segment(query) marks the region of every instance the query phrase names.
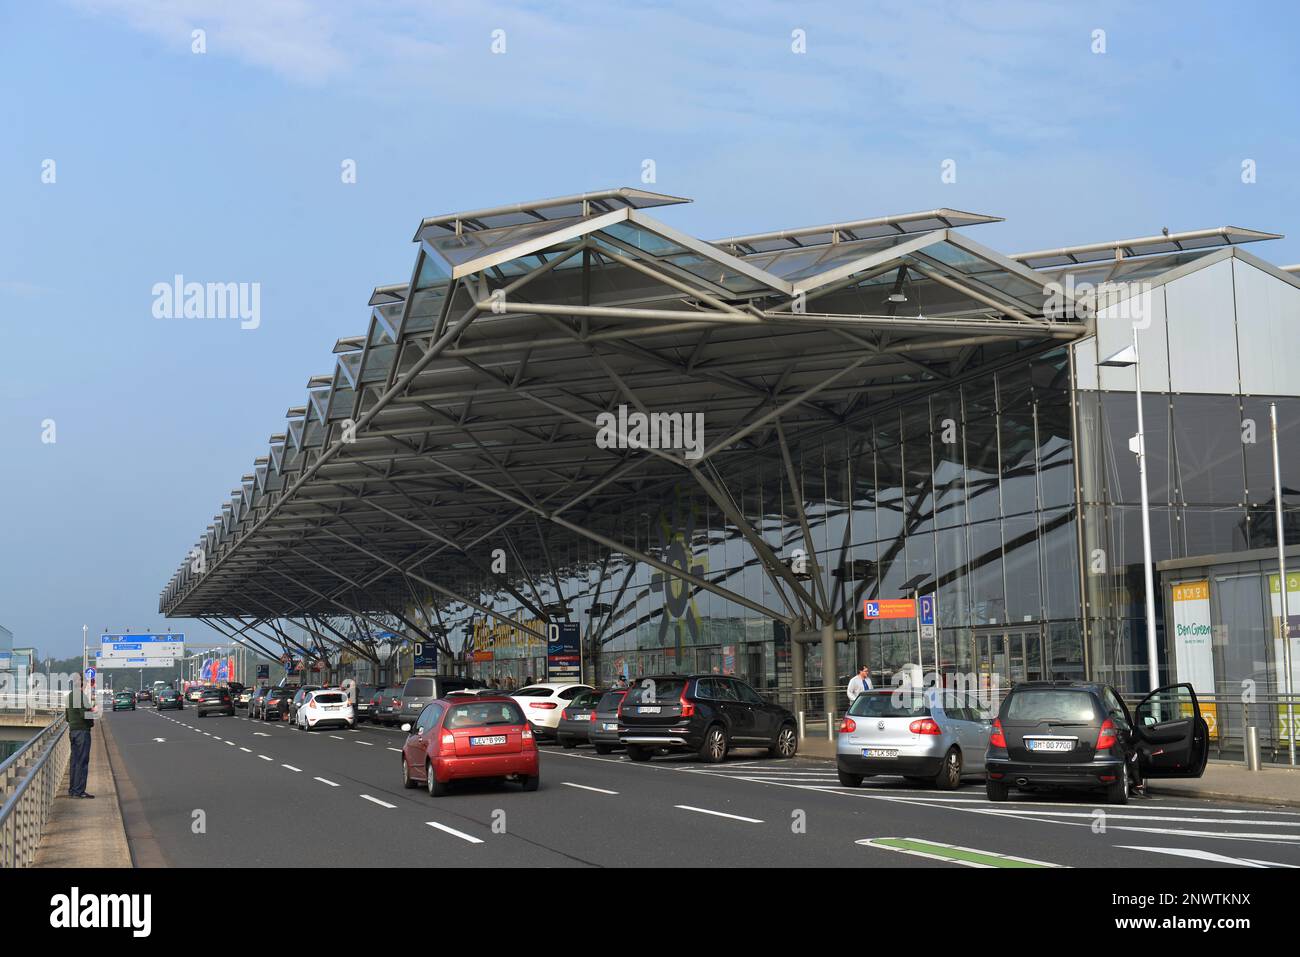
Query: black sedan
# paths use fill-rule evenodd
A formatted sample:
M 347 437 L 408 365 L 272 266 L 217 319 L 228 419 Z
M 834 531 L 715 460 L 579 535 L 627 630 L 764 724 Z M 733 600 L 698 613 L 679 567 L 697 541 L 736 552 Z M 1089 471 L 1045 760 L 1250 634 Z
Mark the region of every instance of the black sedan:
M 198 717 L 202 718 L 210 714 L 218 714 L 230 716 L 234 716 L 235 711 L 232 696 L 227 688 L 206 688 L 196 704 Z

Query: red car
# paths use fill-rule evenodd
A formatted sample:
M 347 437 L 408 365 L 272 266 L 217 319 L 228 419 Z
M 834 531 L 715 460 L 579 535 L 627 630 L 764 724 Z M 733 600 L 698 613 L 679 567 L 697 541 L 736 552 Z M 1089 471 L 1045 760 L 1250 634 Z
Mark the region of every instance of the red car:
M 532 731 L 518 704 L 506 696 L 459 697 L 434 700 L 422 710 L 414 727 L 405 723 L 401 729 L 408 732 L 402 755 L 403 786 L 410 788 L 425 784 L 430 795 L 436 797 L 446 794 L 452 781 L 466 779 L 511 778 L 520 782 L 526 791 L 537 791 L 540 782 L 538 752 Z

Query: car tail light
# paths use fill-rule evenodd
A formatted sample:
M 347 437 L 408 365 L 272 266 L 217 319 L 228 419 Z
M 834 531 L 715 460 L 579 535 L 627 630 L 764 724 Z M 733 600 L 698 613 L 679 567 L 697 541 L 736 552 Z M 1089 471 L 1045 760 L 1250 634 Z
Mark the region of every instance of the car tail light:
M 1007 748 L 1007 745 L 1000 719 L 995 719 L 990 736 L 989 743 L 989 747 Z
M 689 718 L 694 716 L 696 708 L 693 702 L 687 700 L 685 687 L 684 686 L 679 699 L 680 709 L 680 714 L 682 718 Z
M 556 702 L 530 702 L 529 707 L 532 708 L 548 710 L 554 710 L 557 706 Z
M 1096 744 L 1096 752 L 1106 751 L 1114 747 L 1117 742 L 1117 735 L 1115 726 L 1111 720 L 1107 718 L 1103 722 L 1100 728 Z
M 838 729 L 840 733 L 851 733 L 856 731 L 856 724 L 850 717 L 846 716 L 842 720 Z
M 935 721 L 931 718 L 925 718 L 914 721 L 909 724 L 909 731 L 914 734 L 931 735 L 938 735 L 942 733 L 941 729 Z
M 534 740 L 534 736 L 530 728 L 525 727 L 521 735 L 521 740 L 527 748 L 535 747 Z
M 562 711 L 560 716 L 562 720 L 571 720 L 571 716 L 569 711 L 567 708 Z
M 455 746 L 455 738 L 453 734 L 449 733 L 445 733 L 441 735 L 439 747 L 439 753 L 454 752 Z

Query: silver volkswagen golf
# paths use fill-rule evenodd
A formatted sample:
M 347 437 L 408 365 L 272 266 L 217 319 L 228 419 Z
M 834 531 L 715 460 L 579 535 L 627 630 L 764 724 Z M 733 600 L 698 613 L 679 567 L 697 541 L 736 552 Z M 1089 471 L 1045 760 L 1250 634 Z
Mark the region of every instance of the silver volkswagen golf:
M 837 742 L 837 769 L 841 785 L 858 788 L 864 778 L 882 774 L 898 775 L 917 783 L 933 783 L 941 789 L 957 789 L 963 777 L 983 777 L 993 717 L 972 693 L 941 689 L 892 688 L 868 691 L 855 698 L 840 726 Z

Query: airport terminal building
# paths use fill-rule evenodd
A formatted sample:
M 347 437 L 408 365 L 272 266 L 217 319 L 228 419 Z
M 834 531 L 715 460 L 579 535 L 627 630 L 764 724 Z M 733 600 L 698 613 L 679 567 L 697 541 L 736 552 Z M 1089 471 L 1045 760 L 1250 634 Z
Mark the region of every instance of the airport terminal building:
M 1246 680 L 1275 695 L 1283 684 L 1270 407 L 1276 405 L 1286 540 L 1300 543 L 1300 278 L 1245 248 L 1277 236 L 1232 226 L 1008 255 L 974 238 L 993 217 L 948 209 L 705 240 L 668 224 L 677 197 L 620 189 L 433 217 L 420 222 L 409 281 L 375 288 L 355 336 L 334 344 L 334 366 L 316 378 L 160 596 L 166 615 L 200 618 L 262 648 L 374 661 L 375 635 L 395 635 L 438 649 L 438 669 L 521 679 L 547 675 L 551 624 L 575 623 L 587 680 L 698 670 L 736 674 L 791 705 L 830 701 L 860 661 L 879 683 L 908 668 L 1019 679 L 1093 677 L 1134 693 L 1148 685 L 1138 465 L 1128 443 L 1137 430 L 1134 369 L 1102 365 L 1135 341 L 1142 385 L 1161 674 L 1223 696 Z M 935 598 L 936 632 L 919 643 L 915 620 L 865 620 L 864 599 Z M 1288 575 L 1292 614 L 1300 609 L 1300 577 Z

